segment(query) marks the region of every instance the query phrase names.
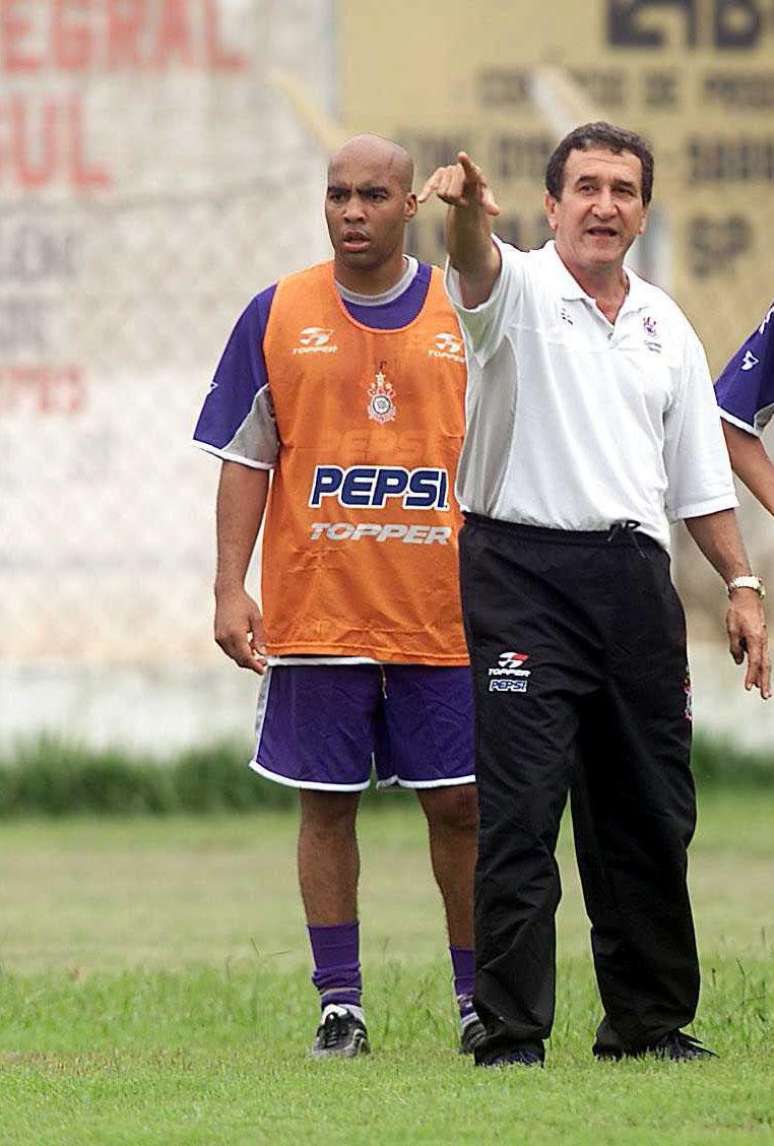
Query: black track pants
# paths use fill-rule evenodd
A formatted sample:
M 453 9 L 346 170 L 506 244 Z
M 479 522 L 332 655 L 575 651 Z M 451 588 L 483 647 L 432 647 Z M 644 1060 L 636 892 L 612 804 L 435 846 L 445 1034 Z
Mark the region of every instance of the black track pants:
M 481 821 L 476 887 L 477 1006 L 490 1034 L 477 1057 L 548 1037 L 553 1023 L 555 987 L 555 912 L 562 892 L 554 854 L 561 815 L 571 786 L 578 863 L 592 932 L 593 955 L 605 1016 L 598 1035 L 600 1044 L 635 1051 L 694 1018 L 699 988 L 698 958 L 686 881 L 686 851 L 695 827 L 695 795 L 689 764 L 691 731 L 684 614 L 670 578 L 668 555 L 652 540 L 623 526 L 606 533 L 577 533 L 516 526 L 468 514 L 460 539 L 463 611 L 475 683 L 476 759 Z

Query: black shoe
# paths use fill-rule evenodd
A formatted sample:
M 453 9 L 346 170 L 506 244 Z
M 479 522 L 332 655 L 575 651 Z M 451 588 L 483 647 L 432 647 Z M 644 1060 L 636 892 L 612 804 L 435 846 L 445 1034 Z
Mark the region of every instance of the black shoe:
M 364 1023 L 343 1005 L 329 1004 L 323 1011 L 311 1054 L 313 1058 L 342 1057 L 348 1058 L 370 1053 L 367 1032 Z
M 636 1050 L 631 1051 L 594 1044 L 593 1053 L 598 1060 L 611 1060 L 618 1061 L 624 1058 L 639 1058 L 651 1056 L 670 1061 L 688 1061 L 713 1057 L 718 1057 L 715 1053 L 703 1046 L 699 1040 L 676 1029 L 654 1042 Z
M 459 1048 L 459 1054 L 473 1054 L 476 1048 L 486 1038 L 486 1030 L 481 1020 L 477 1017 L 464 1025 L 462 1029 Z
M 654 1055 L 659 1058 L 674 1061 L 686 1061 L 716 1057 L 715 1053 L 703 1046 L 699 1040 L 676 1029 L 664 1036 L 647 1049 L 645 1053 Z
M 532 1044 L 523 1044 L 506 1051 L 495 1051 L 490 1055 L 476 1061 L 476 1066 L 489 1068 L 519 1065 L 528 1067 L 537 1066 L 543 1067 L 543 1053 Z

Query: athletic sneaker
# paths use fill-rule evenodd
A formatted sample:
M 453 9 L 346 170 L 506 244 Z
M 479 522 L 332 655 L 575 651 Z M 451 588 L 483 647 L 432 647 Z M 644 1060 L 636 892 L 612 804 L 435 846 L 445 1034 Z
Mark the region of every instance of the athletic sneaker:
M 676 1029 L 638 1051 L 625 1051 L 594 1045 L 593 1052 L 596 1058 L 602 1060 L 619 1060 L 623 1058 L 639 1058 L 651 1055 L 661 1059 L 673 1061 L 688 1061 L 713 1057 L 718 1057 L 715 1053 L 703 1046 L 699 1040 Z
M 459 1054 L 473 1054 L 476 1048 L 486 1038 L 486 1030 L 481 1020 L 477 1017 L 463 1025 L 461 1034 L 459 1050 Z
M 364 1023 L 346 1007 L 330 1003 L 323 1011 L 311 1054 L 313 1058 L 342 1057 L 348 1058 L 370 1053 L 367 1032 Z
M 483 1059 L 476 1059 L 476 1066 L 490 1068 L 518 1065 L 529 1067 L 536 1066 L 543 1067 L 543 1053 L 533 1044 L 523 1044 L 506 1051 L 495 1052 Z

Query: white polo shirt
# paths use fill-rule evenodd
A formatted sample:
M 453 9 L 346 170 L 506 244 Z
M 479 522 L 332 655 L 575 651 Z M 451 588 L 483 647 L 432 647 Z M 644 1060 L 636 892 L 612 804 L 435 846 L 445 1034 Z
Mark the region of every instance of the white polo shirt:
M 613 325 L 562 263 L 553 242 L 527 254 L 497 241 L 502 255 L 502 270 L 488 300 L 472 310 L 462 306 L 458 273 L 447 265 L 446 286 L 464 331 L 468 363 L 467 428 L 457 479 L 457 498 L 466 510 L 505 521 L 566 530 L 605 530 L 618 521 L 638 521 L 643 531 L 668 549 L 670 521 L 713 513 L 738 505 L 705 353 L 689 322 L 669 296 L 628 270 L 629 292 Z

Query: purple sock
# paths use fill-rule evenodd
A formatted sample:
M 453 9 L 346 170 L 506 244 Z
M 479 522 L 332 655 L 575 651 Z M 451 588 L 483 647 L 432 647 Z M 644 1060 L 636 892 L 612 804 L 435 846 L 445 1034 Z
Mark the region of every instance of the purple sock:
M 334 925 L 308 926 L 308 930 L 315 967 L 311 980 L 319 992 L 322 1008 L 332 1003 L 359 1007 L 361 1003 L 362 983 L 359 955 L 359 922 L 354 922 Z
M 452 963 L 454 979 L 454 988 L 461 1020 L 463 1025 L 476 1017 L 473 1000 L 475 973 L 475 954 L 473 949 L 450 946 L 449 950 Z

